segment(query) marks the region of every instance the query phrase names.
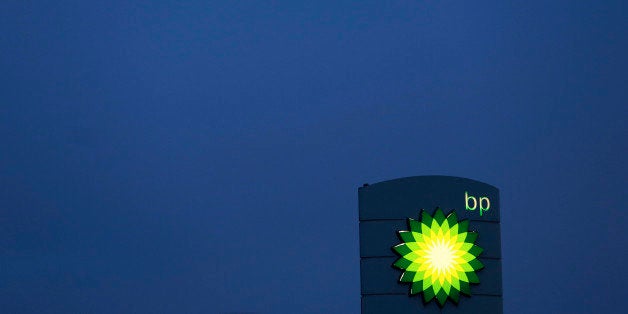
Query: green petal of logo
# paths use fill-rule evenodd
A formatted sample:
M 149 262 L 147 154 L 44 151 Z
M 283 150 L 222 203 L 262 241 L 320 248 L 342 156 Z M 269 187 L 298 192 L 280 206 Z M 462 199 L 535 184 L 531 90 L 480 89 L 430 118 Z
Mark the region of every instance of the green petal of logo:
M 409 231 L 398 231 L 399 236 L 403 243 L 394 246 L 393 250 L 401 256 L 393 265 L 404 271 L 398 281 L 411 284 L 410 291 L 411 296 L 422 292 L 425 303 L 436 298 L 441 308 L 448 298 L 458 303 L 460 293 L 470 296 L 470 283 L 480 283 L 476 271 L 485 267 L 477 258 L 484 249 L 474 244 L 478 234 L 468 230 L 468 220 L 458 221 L 454 211 L 446 217 L 441 209 L 437 208 L 433 217 L 423 210 L 420 222 L 408 217 Z

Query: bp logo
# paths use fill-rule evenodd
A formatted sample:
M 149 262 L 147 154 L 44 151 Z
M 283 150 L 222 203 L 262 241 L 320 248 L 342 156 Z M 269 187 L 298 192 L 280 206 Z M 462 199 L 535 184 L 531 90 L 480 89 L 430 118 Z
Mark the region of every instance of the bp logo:
M 401 257 L 392 265 L 404 271 L 398 281 L 411 284 L 410 295 L 422 293 L 424 302 L 436 299 L 442 308 L 448 298 L 454 302 L 458 303 L 460 293 L 470 296 L 470 283 L 478 284 L 479 280 L 476 271 L 485 267 L 477 258 L 483 249 L 474 244 L 478 234 L 468 230 L 468 220 L 458 221 L 454 211 L 446 217 L 442 210 L 437 208 L 433 216 L 422 210 L 420 222 L 408 217 L 408 224 L 409 230 L 397 232 L 403 242 L 392 248 Z

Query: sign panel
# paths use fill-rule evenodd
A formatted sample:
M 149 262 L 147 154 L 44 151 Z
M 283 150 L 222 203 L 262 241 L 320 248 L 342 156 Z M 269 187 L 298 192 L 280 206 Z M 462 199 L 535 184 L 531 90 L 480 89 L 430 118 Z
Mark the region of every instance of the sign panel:
M 418 176 L 387 181 L 359 188 L 359 205 L 362 313 L 374 314 L 379 313 L 502 313 L 501 260 L 501 250 L 499 216 L 499 191 L 493 186 L 469 179 L 443 176 Z

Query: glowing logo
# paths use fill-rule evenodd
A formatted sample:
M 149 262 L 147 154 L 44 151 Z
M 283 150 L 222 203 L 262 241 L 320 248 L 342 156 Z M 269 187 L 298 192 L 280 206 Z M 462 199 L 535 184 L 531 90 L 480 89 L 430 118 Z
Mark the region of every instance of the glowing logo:
M 410 291 L 411 296 L 422 292 L 424 301 L 428 302 L 435 298 L 442 308 L 448 298 L 458 304 L 460 293 L 470 296 L 470 283 L 480 283 L 476 271 L 485 267 L 477 258 L 484 249 L 474 244 L 478 236 L 476 232 L 468 231 L 468 220 L 458 221 L 454 211 L 446 217 L 441 209 L 437 209 L 432 217 L 424 210 L 420 221 L 408 218 L 409 231 L 398 231 L 399 236 L 403 243 L 394 246 L 393 250 L 401 257 L 392 265 L 404 271 L 398 281 L 411 284 Z

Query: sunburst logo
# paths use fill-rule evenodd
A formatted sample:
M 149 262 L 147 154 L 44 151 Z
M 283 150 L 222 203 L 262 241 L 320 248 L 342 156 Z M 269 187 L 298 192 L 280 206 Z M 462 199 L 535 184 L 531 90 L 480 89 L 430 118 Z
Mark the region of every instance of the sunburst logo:
M 442 308 L 448 298 L 458 304 L 460 293 L 470 296 L 470 283 L 479 284 L 479 279 L 475 271 L 482 269 L 484 266 L 477 258 L 484 249 L 474 244 L 478 234 L 468 230 L 468 220 L 459 221 L 454 211 L 446 217 L 442 210 L 437 208 L 433 217 L 423 210 L 420 221 L 408 218 L 409 231 L 398 231 L 399 238 L 404 242 L 393 247 L 394 251 L 401 256 L 393 265 L 403 271 L 399 281 L 405 283 L 411 283 L 410 295 L 422 293 L 425 303 L 435 299 Z

